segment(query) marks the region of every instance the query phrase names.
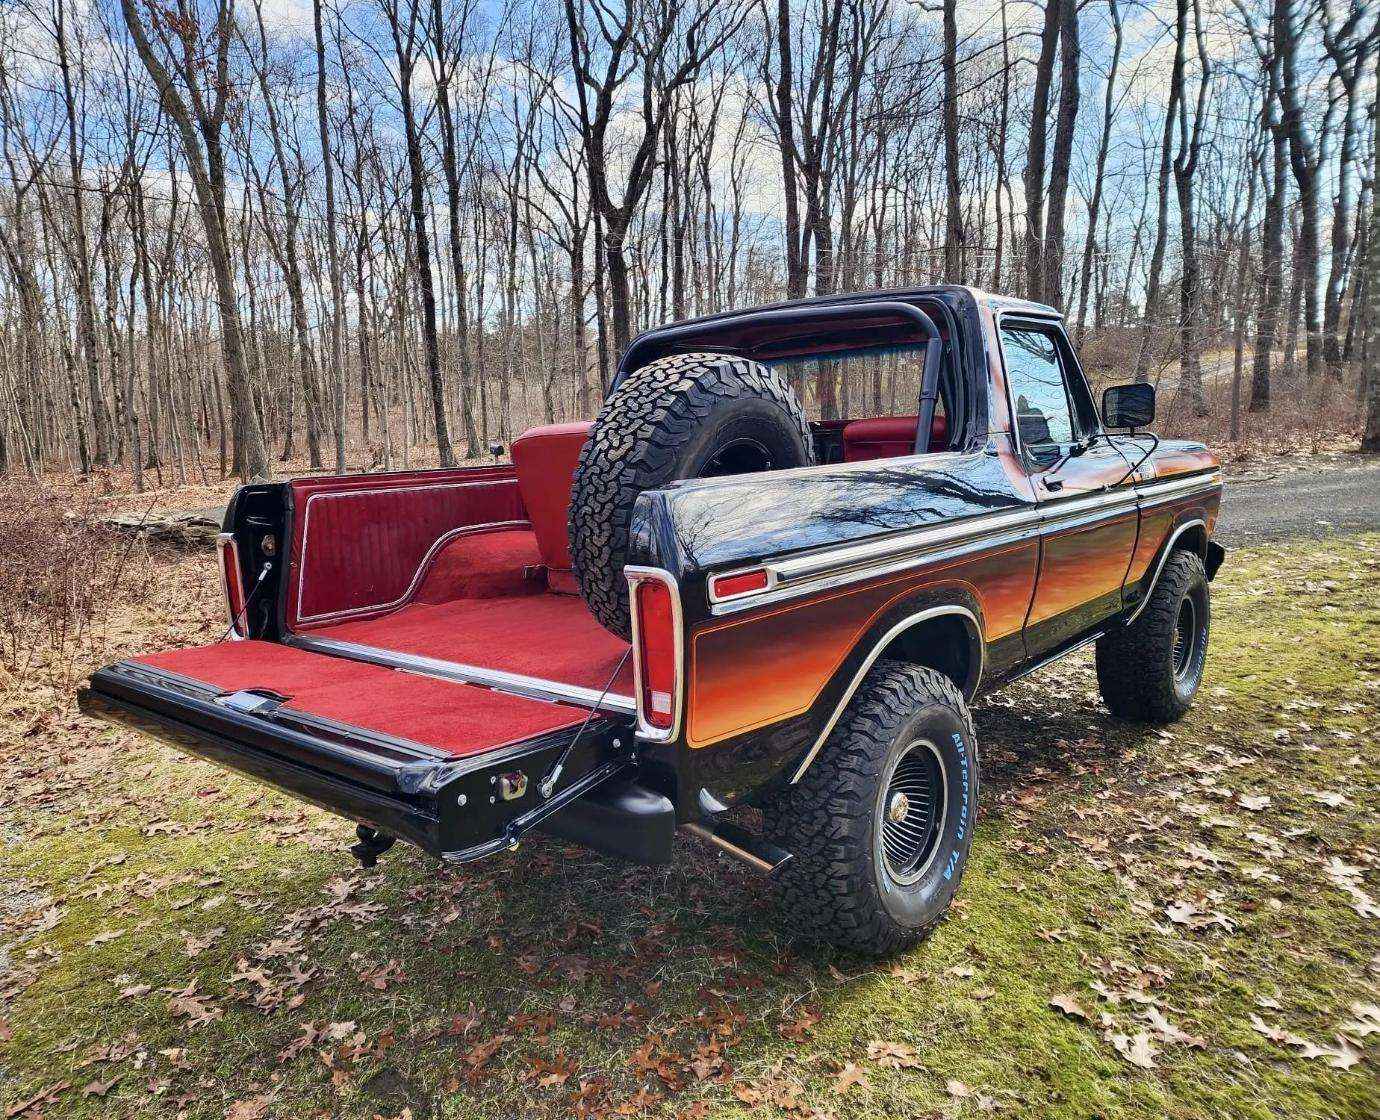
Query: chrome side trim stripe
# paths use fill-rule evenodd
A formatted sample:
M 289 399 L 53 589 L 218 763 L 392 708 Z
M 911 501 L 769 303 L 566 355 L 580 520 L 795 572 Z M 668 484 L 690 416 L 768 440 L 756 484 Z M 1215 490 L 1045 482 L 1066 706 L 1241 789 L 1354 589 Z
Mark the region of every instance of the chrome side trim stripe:
M 403 653 L 347 641 L 298 635 L 289 638 L 285 643 L 302 649 L 454 682 L 481 686 L 523 697 L 627 715 L 636 714 L 635 697 L 611 693 L 601 695 L 599 690 L 576 685 L 413 654 Z
M 1220 487 L 1222 483 L 1222 475 L 1220 469 L 1214 469 L 1208 472 L 1194 474 L 1183 477 L 1174 477 L 1161 481 L 1152 481 L 1135 485 L 1136 492 L 1143 498 L 1157 497 L 1170 494 L 1177 494 L 1181 491 L 1195 491 L 1200 488 L 1207 490 Z
M 1014 543 L 1045 532 L 1058 532 L 1129 514 L 1138 509 L 1213 492 L 1221 487 L 1220 471 L 1196 475 L 976 516 L 965 520 L 913 530 L 762 564 L 768 573 L 769 585 L 763 592 L 709 604 L 712 615 L 725 616 L 868 579 L 872 579 Z
M 954 604 L 925 609 L 896 624 L 876 642 L 858 669 L 814 743 L 790 779 L 790 785 L 798 782 L 819 752 L 868 672 L 885 649 L 896 636 L 914 626 L 933 618 L 948 615 L 959 615 L 970 621 L 977 638 L 979 664 L 974 680 L 980 683 L 985 667 L 985 636 L 979 621 L 973 612 L 962 606 Z
M 882 559 L 897 559 L 900 555 L 948 543 L 953 543 L 1007 529 L 1022 527 L 1040 520 L 1037 506 L 1003 511 L 863 542 L 769 563 L 765 566 L 782 582 L 797 581 L 842 569 L 861 567 Z

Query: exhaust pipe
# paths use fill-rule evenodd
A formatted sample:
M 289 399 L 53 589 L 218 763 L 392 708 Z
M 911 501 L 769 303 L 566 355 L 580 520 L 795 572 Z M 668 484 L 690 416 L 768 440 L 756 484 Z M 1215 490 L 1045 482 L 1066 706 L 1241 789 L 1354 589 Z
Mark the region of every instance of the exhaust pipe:
M 692 834 L 741 861 L 758 873 L 770 877 L 776 875 L 793 860 L 794 855 L 771 842 L 729 822 L 720 822 L 709 824 L 691 822 L 680 826 L 682 831 Z

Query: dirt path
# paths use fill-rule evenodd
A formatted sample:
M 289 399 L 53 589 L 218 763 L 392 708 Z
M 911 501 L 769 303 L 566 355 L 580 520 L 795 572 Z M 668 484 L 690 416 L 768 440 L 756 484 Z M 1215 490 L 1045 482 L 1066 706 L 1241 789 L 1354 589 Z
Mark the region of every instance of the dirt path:
M 1300 537 L 1318 538 L 1338 531 L 1380 529 L 1380 457 L 1349 455 L 1304 461 L 1288 460 L 1249 465 L 1228 472 L 1217 535 L 1227 547 Z

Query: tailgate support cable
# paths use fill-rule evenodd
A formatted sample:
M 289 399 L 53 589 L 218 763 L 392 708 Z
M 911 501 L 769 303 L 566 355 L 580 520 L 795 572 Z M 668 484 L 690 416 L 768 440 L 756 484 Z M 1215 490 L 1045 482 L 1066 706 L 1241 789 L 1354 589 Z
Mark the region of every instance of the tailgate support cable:
M 274 566 L 270 560 L 265 562 L 250 591 L 240 609 L 231 621 L 229 626 L 221 641 L 228 641 L 235 635 L 239 633 L 239 628 L 269 574 Z
M 549 800 L 560 777 L 564 766 L 576 746 L 600 708 L 631 653 L 631 645 L 618 662 L 597 700 L 574 736 L 562 752 L 552 768 L 538 784 L 538 789 L 543 799 Z

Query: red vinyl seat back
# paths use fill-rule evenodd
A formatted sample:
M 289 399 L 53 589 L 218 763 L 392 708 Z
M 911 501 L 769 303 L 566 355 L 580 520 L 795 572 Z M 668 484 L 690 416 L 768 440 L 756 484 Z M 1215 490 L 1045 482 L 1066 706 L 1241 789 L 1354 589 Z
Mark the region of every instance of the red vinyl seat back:
M 918 415 L 858 419 L 849 422 L 842 428 L 844 462 L 863 461 L 913 455 Z M 932 422 L 928 452 L 948 450 L 948 429 L 946 416 L 936 415 Z
M 575 468 L 592 424 L 588 421 L 531 428 L 512 442 L 511 453 L 521 498 L 531 522 L 542 564 L 546 567 L 548 590 L 572 594 L 578 593 L 570 556 L 567 523 Z

